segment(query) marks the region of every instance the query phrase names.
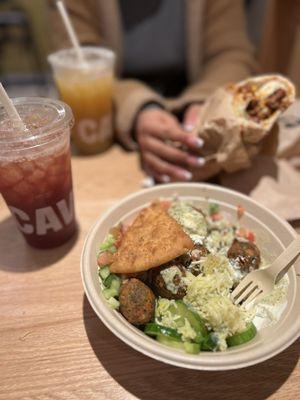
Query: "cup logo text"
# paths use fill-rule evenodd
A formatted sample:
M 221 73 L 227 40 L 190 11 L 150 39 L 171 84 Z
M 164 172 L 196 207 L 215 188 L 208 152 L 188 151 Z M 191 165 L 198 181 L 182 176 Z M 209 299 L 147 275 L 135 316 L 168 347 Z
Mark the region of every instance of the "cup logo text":
M 110 137 L 112 131 L 111 120 L 111 115 L 109 114 L 104 116 L 97 121 L 97 120 L 89 118 L 81 119 L 77 122 L 77 130 L 79 138 L 85 143 L 91 145 Z
M 70 192 L 69 197 L 69 202 L 65 199 L 59 200 L 55 205 L 55 207 L 49 206 L 41 208 L 35 210 L 35 224 L 30 218 L 28 214 L 22 210 L 12 206 L 8 206 L 11 212 L 15 217 L 17 222 L 18 227 L 23 234 L 29 235 L 34 233 L 39 236 L 45 235 L 50 231 L 58 232 L 64 228 L 64 226 L 69 224 L 73 221 L 74 217 L 74 205 L 73 194 L 74 193 Z

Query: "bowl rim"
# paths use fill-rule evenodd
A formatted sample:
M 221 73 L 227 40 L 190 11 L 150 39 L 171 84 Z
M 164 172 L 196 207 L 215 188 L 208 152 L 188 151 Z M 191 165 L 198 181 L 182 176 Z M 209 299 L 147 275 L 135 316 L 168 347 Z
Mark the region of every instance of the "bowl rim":
M 146 193 L 155 193 L 160 191 L 163 187 L 159 185 L 149 189 L 143 189 L 135 192 L 125 197 L 107 210 L 92 226 L 88 232 L 85 239 L 81 256 L 81 276 L 85 293 L 94 311 L 107 328 L 121 340 L 134 349 L 152 358 L 162 362 L 180 367 L 198 370 L 228 370 L 237 369 L 253 365 L 264 361 L 278 354 L 292 344 L 300 336 L 300 317 L 298 317 L 292 327 L 284 337 L 277 338 L 270 347 L 273 348 L 263 352 L 259 355 L 250 351 L 246 360 L 240 360 L 232 364 L 231 358 L 237 358 L 238 352 L 231 352 L 231 357 L 227 357 L 227 363 L 223 359 L 223 364 L 216 363 L 217 359 L 223 356 L 225 353 L 210 353 L 208 357 L 196 355 L 188 355 L 184 353 L 176 352 L 158 343 L 153 344 L 153 340 L 142 333 L 139 335 L 136 328 L 129 324 L 117 311 L 113 311 L 115 317 L 112 321 L 111 314 L 112 311 L 101 294 L 90 287 L 87 278 L 89 259 L 89 244 L 92 243 L 95 234 L 100 226 L 110 214 L 114 212 L 127 202 Z M 173 183 L 164 186 L 172 190 L 188 188 L 192 187 L 202 189 L 215 190 L 233 195 L 246 200 L 262 210 L 286 228 L 286 231 L 290 234 L 291 240 L 297 236 L 296 232 L 289 224 L 274 213 L 248 196 L 233 190 L 216 185 L 204 183 Z M 205 358 L 205 365 L 199 364 L 199 360 Z M 280 243 L 284 247 L 279 237 L 275 235 Z M 106 306 L 99 308 L 100 303 Z M 124 330 L 126 324 L 128 329 Z M 296 287 L 295 296 L 298 289 Z M 251 345 L 246 348 L 251 348 Z M 160 196 L 158 192 L 157 197 Z

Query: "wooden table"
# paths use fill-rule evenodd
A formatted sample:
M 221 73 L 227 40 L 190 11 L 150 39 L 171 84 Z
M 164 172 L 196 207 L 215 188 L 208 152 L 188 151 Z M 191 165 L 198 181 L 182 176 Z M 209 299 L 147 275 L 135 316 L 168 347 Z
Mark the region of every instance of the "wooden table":
M 299 359 L 300 341 L 295 343 L 281 354 L 264 363 L 243 370 L 224 372 L 200 372 L 181 369 L 163 364 L 146 357 L 131 349 L 109 332 L 93 312 L 83 292 L 80 275 L 80 254 L 87 231 L 101 213 L 122 197 L 140 188 L 142 174 L 139 169 L 136 155 L 124 152 L 115 147 L 102 156 L 83 158 L 73 157 L 73 170 L 77 216 L 80 224 L 80 231 L 77 238 L 60 248 L 50 251 L 34 250 L 25 245 L 4 203 L 0 200 L 0 349 L 0 399 L 7 400 L 13 399 L 20 400 L 76 399 L 123 400 L 136 398 L 149 400 L 184 399 L 240 400 L 273 399 L 295 400 L 300 398 L 300 368 Z

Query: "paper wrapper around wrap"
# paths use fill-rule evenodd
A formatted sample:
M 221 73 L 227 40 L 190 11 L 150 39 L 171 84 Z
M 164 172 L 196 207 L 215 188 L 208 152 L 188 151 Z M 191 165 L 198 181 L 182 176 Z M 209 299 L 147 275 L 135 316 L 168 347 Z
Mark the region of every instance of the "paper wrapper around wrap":
M 241 170 L 231 174 L 221 173 L 219 177 L 219 181 L 222 185 L 244 193 L 253 198 L 285 219 L 292 221 L 296 221 L 300 220 L 300 123 L 297 116 L 300 115 L 300 100 L 298 100 L 284 113 L 284 117 L 279 122 L 279 129 L 278 146 L 277 151 L 274 157 L 261 153 L 254 157 L 251 169 Z M 268 143 L 265 141 L 264 147 Z M 300 226 L 297 222 L 295 226 Z
M 194 134 L 196 134 L 204 140 L 204 146 L 201 150 L 201 156 L 206 157 L 206 164 L 202 171 L 201 168 L 191 169 L 195 181 L 207 180 L 222 171 L 231 173 L 251 167 L 251 159 L 263 149 L 265 140 L 269 140 L 273 145 L 268 146 L 274 154 L 276 150 L 274 143 L 276 140 L 276 125 L 271 131 L 261 126 L 255 122 L 238 117 L 234 112 L 232 105 L 233 95 L 230 91 L 219 87 L 207 101 L 200 113 Z

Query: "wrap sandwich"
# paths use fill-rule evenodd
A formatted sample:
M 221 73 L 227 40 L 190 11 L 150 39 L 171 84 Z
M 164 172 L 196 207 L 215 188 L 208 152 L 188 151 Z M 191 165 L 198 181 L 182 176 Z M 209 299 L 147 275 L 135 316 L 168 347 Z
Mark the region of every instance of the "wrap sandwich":
M 191 171 L 195 180 L 201 180 L 208 179 L 222 171 L 233 172 L 250 167 L 252 158 L 261 151 L 263 146 L 268 147 L 272 146 L 270 138 L 276 129 L 276 122 L 281 115 L 295 100 L 295 89 L 293 84 L 287 79 L 279 75 L 265 75 L 246 79 L 236 84 L 232 84 L 216 90 L 206 102 L 199 115 L 194 134 L 202 138 L 205 144 L 200 154 L 206 158 L 206 166 L 202 171 L 197 168 Z

